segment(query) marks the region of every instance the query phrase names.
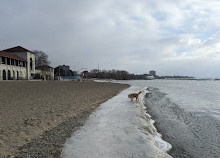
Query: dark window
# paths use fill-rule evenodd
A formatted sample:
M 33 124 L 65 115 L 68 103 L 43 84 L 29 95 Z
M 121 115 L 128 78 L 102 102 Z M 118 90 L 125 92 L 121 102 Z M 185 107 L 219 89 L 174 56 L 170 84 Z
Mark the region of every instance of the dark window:
M 11 65 L 10 60 L 10 58 L 7 58 L 7 65 Z
M 18 60 L 15 60 L 15 65 L 18 66 Z
M 14 65 L 14 59 L 11 60 L 11 65 Z
M 24 60 L 23 63 L 23 67 L 26 67 L 26 64 Z
M 32 67 L 33 63 L 32 58 L 30 58 L 30 68 L 32 71 Z
M 2 64 L 5 64 L 5 59 L 6 61 L 5 57 L 2 57 Z
M 7 71 L 3 70 L 3 80 L 6 80 L 7 79 L 6 72 Z

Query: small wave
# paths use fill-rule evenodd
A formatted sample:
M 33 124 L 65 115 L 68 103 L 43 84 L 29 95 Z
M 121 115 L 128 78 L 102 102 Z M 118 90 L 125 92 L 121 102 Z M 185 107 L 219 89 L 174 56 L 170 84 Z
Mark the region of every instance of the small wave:
M 164 152 L 168 152 L 172 148 L 171 144 L 170 144 L 162 139 L 162 135 L 159 133 L 157 131 L 156 127 L 154 125 L 155 122 L 152 118 L 151 120 L 151 115 L 147 113 L 147 112 L 146 108 L 147 109 L 145 105 L 145 97 L 149 95 L 147 94 L 150 94 L 150 88 L 146 87 L 145 87 L 143 91 L 142 89 L 142 92 L 139 97 L 139 106 L 141 106 L 145 113 L 145 115 L 149 121 L 149 122 L 151 126 L 152 131 L 155 131 L 152 133 L 158 147 Z
M 157 128 L 163 135 L 166 141 L 170 142 L 174 148 L 169 153 L 175 157 L 186 157 L 205 158 L 209 157 L 210 158 L 215 158 L 219 157 L 220 153 L 220 125 L 219 121 L 214 118 L 210 116 L 205 115 L 201 113 L 197 113 L 184 110 L 178 105 L 174 103 L 163 93 L 155 89 L 151 89 L 151 93 L 152 93 L 151 97 L 146 98 L 145 104 L 147 105 L 148 113 L 150 113 L 157 123 Z

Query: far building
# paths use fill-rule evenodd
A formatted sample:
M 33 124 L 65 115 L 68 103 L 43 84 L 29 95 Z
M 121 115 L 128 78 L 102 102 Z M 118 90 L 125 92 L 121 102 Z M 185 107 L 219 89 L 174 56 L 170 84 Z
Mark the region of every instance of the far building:
M 62 68 L 67 74 L 69 72 L 70 68 L 70 66 L 64 65 L 60 66 L 61 70 Z
M 82 73 L 82 77 L 87 79 L 88 77 L 88 71 L 83 71 Z
M 70 67 L 71 66 L 65 65 L 59 65 L 59 66 L 55 68 L 55 76 L 70 76 L 73 74 L 70 74 L 70 70 L 71 72 Z
M 54 80 L 54 68 L 47 65 L 44 65 L 40 66 L 36 67 L 36 68 L 35 72 L 36 70 L 35 78 L 37 79 L 50 80 Z
M 152 77 L 156 77 L 156 71 L 152 70 L 150 72 L 149 70 L 149 75 L 154 76 Z
M 16 47 L 11 48 L 0 51 L 0 80 L 29 80 L 34 78 L 36 73 L 35 64 L 35 53 L 27 49 L 20 46 L 16 46 Z M 51 78 L 53 78 L 52 73 L 49 74 L 51 74 Z M 54 68 L 49 67 L 52 69 Z M 52 72 L 52 70 L 49 71 Z M 38 73 L 40 72 L 39 70 Z
M 15 47 L 7 49 L 1 51 L 0 56 L 0 80 L 4 80 L 21 79 L 32 79 L 35 73 L 35 53 L 24 48 L 20 46 L 16 46 L 18 47 Z

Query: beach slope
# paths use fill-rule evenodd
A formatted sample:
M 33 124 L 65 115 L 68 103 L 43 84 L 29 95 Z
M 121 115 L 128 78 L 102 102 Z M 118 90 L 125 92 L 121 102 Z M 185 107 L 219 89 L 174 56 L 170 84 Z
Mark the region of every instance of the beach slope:
M 70 82 L 61 82 L 57 81 L 45 82 L 15 81 L 0 82 L 0 153 L 0 157 L 4 157 L 10 155 L 16 155 L 16 157 L 32 156 L 35 157 L 59 157 L 63 143 L 64 143 L 78 127 L 82 125 L 91 112 L 99 106 L 102 103 L 116 95 L 123 90 L 129 87 L 128 85 L 118 84 L 114 83 L 78 82 L 68 81 Z

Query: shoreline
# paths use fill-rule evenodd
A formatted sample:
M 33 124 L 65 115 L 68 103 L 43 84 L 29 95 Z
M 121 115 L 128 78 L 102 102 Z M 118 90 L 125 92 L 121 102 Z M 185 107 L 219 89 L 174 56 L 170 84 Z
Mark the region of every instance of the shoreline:
M 26 82 L 28 81 L 20 82 L 13 81 L 11 82 L 0 82 L 0 91 L 1 97 L 0 102 L 2 102 L 0 115 L 1 119 L 0 128 L 1 126 L 0 136 L 1 140 L 0 145 L 1 149 L 0 153 L 1 153 L 0 157 L 8 157 L 12 156 L 19 157 L 25 157 L 29 156 L 34 157 L 51 157 L 60 157 L 62 146 L 65 142 L 73 133 L 76 130 L 81 126 L 92 112 L 99 107 L 100 104 L 106 101 L 119 93 L 123 90 L 129 87 L 129 85 L 113 83 L 107 83 L 85 82 L 82 83 L 70 81 L 62 82 L 58 81 L 42 82 Z M 18 94 L 18 90 L 20 90 Z
M 89 157 L 93 158 L 102 157 L 162 157 L 166 158 L 171 157 L 160 147 L 156 142 L 160 141 L 162 144 L 161 140 L 155 140 L 156 129 L 151 124 L 150 116 L 146 114 L 146 110 L 143 105 L 146 91 L 143 89 L 139 99 L 139 101 L 131 101 L 126 95 L 140 90 L 138 87 L 132 86 L 125 90 L 116 96 L 101 105 L 99 109 L 95 113 L 91 114 L 85 125 L 75 132 L 67 142 L 65 143 L 63 155 L 64 158 L 77 157 Z

